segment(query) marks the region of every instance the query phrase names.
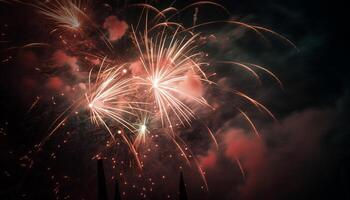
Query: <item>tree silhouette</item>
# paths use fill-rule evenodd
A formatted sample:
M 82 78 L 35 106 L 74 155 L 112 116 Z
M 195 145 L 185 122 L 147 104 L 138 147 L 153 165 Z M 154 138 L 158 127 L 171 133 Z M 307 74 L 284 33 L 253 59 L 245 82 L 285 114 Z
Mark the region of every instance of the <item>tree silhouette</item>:
M 183 174 L 181 171 L 180 175 L 179 190 L 179 200 L 188 200 L 187 195 L 186 187 L 184 181 Z
M 121 197 L 119 189 L 119 185 L 118 180 L 115 180 L 115 189 L 114 200 L 121 200 Z
M 98 190 L 98 200 L 108 200 L 107 194 L 107 190 L 106 186 L 104 170 L 103 163 L 103 161 L 99 159 L 97 162 L 97 172 Z

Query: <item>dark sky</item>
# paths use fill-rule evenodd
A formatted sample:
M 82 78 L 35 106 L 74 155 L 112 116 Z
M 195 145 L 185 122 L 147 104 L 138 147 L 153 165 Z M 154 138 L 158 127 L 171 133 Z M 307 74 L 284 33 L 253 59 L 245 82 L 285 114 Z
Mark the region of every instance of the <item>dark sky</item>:
M 287 37 L 298 47 L 299 51 L 295 50 L 285 42 L 267 33 L 268 43 L 264 42 L 248 30 L 243 34 L 230 26 L 214 26 L 201 30 L 209 35 L 213 33 L 217 39 L 204 49 L 214 59 L 232 59 L 255 63 L 267 67 L 280 78 L 284 86 L 283 91 L 268 77 L 262 76 L 262 87 L 247 83 L 250 76 L 235 76 L 239 71 L 228 70 L 220 66 L 216 72 L 223 77 L 217 80 L 224 86 L 238 87 L 266 105 L 278 117 L 279 123 L 275 123 L 265 116 L 248 109 L 262 136 L 262 140 L 247 136 L 248 129 L 235 111 L 224 107 L 235 102 L 232 97 L 211 93 L 207 98 L 222 101 L 221 108 L 213 115 L 204 117 L 213 129 L 222 149 L 217 152 L 211 145 L 205 144 L 202 139 L 184 134 L 202 130 L 196 126 L 182 134 L 185 141 L 189 142 L 200 163 L 205 168 L 209 189 L 209 193 L 199 189 L 202 184 L 196 173 L 190 170 L 184 171 L 188 187 L 190 199 L 332 199 L 350 199 L 350 162 L 350 139 L 347 114 L 349 109 L 350 93 L 347 47 L 348 34 L 346 16 L 346 6 L 335 2 L 291 0 L 220 0 L 219 2 L 227 8 L 235 19 L 271 29 Z M 0 199 L 63 199 L 69 195 L 71 199 L 96 199 L 95 161 L 91 161 L 91 152 L 100 149 L 93 143 L 101 141 L 100 132 L 95 137 L 89 126 L 78 129 L 85 134 L 74 134 L 70 136 L 72 141 L 61 149 L 53 161 L 52 154 L 65 137 L 58 136 L 48 142 L 47 146 L 37 153 L 30 153 L 34 162 L 33 167 L 29 169 L 27 160 L 24 156 L 47 134 L 47 128 L 58 112 L 49 108 L 50 100 L 41 104 L 33 113 L 27 113 L 28 107 L 38 93 L 37 89 L 23 87 L 23 78 L 29 77 L 42 80 L 48 77 L 35 74 L 32 69 L 53 50 L 35 49 L 33 58 L 27 51 L 19 49 L 8 50 L 9 47 L 22 45 L 29 41 L 37 41 L 50 42 L 54 36 L 43 36 L 45 32 L 41 20 L 24 6 L 0 3 L 0 33 L 7 33 L 1 36 L 0 41 L 11 41 L 1 43 L 0 106 Z M 145 174 L 156 178 L 162 172 L 171 178 L 166 183 L 155 186 L 155 191 L 149 193 L 148 199 L 166 199 L 167 192 L 177 188 L 179 170 L 175 174 L 172 167 L 167 169 L 166 160 L 151 162 Z M 130 184 L 121 186 L 121 191 L 132 191 L 132 182 L 137 180 L 137 170 L 130 170 L 124 173 L 131 177 Z M 198 21 L 218 17 L 218 13 L 199 8 Z M 240 159 L 246 175 L 244 180 L 235 161 L 237 155 Z M 177 1 L 174 6 L 182 7 L 193 1 Z M 74 126 L 84 126 L 84 122 L 75 119 Z M 115 173 L 111 167 L 106 167 L 107 175 Z M 162 7 L 170 2 L 165 1 L 154 5 Z M 184 14 L 183 18 L 191 23 L 191 18 Z M 118 12 L 118 16 L 129 15 L 125 12 Z M 113 183 L 109 181 L 109 190 L 113 189 Z M 3 61 L 9 56 L 13 56 L 10 61 Z M 139 185 L 146 185 L 147 178 Z M 59 195 L 53 194 L 58 187 Z M 91 136 L 87 142 L 85 135 Z M 60 73 L 50 71 L 46 74 Z M 133 195 L 129 194 L 128 199 L 132 199 Z M 118 45 L 122 47 L 127 41 Z

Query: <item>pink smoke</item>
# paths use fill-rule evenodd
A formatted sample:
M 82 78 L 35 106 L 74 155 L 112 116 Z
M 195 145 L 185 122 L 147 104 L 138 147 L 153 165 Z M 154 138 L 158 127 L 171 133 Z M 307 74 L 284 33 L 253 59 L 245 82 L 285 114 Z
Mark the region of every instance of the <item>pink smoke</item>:
M 52 77 L 47 80 L 46 86 L 48 89 L 55 90 L 59 90 L 63 88 L 64 84 L 64 83 L 61 78 L 57 77 L 57 76 L 53 77 Z
M 271 137 L 276 141 L 281 140 L 280 145 L 271 149 L 265 144 L 266 139 L 260 139 L 256 137 L 251 133 L 247 133 L 242 130 L 236 129 L 231 129 L 224 134 L 223 141 L 226 145 L 225 156 L 234 163 L 237 163 L 237 158 L 240 162 L 245 174 L 244 184 L 239 187 L 239 199 L 284 199 L 274 190 L 284 190 L 284 194 L 288 192 L 294 192 L 300 189 L 301 185 L 296 184 L 303 174 L 299 174 L 305 166 L 314 166 L 320 151 L 320 139 L 324 134 L 328 132 L 334 119 L 333 113 L 328 110 L 307 110 L 303 112 L 294 114 L 281 121 L 281 124 L 271 126 L 261 131 L 262 136 Z M 308 161 L 312 159 L 313 163 Z M 283 180 L 289 180 L 287 183 Z M 304 166 L 300 165 L 302 162 Z
M 60 50 L 56 50 L 58 51 L 54 52 L 52 59 L 55 65 L 59 67 L 66 65 L 70 66 L 71 70 L 74 71 L 79 71 L 79 66 L 77 65 L 77 61 L 78 61 L 77 57 L 67 55 L 64 51 Z
M 181 83 L 180 84 L 180 89 L 185 93 L 195 97 L 201 97 L 203 94 L 203 85 L 200 79 L 200 76 L 199 76 L 192 71 L 188 71 L 185 76 L 185 80 Z
M 124 21 L 120 20 L 115 16 L 110 16 L 106 18 L 104 24 L 103 23 L 103 28 L 107 29 L 109 33 L 109 40 L 114 41 L 115 41 L 123 37 L 126 32 L 128 28 L 128 24 Z
M 209 151 L 207 154 L 207 155 L 199 157 L 199 161 L 200 165 L 202 168 L 207 169 L 215 167 L 217 161 L 217 157 L 216 152 L 212 151 Z
M 139 61 L 135 61 L 137 62 L 133 62 L 129 67 L 130 70 L 133 76 L 139 76 L 144 75 L 145 71 L 143 67 L 141 62 Z

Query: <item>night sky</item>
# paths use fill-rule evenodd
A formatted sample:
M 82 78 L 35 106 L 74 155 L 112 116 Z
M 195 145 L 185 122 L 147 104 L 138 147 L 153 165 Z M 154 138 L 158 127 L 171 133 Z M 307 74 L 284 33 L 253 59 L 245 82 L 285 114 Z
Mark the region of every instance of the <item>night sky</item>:
M 198 22 L 229 18 L 264 27 L 280 33 L 296 45 L 297 49 L 274 35 L 266 33 L 266 41 L 251 31 L 224 24 L 208 26 L 199 30 L 205 35 L 214 37 L 202 50 L 208 53 L 209 62 L 216 60 L 234 60 L 261 65 L 273 72 L 282 82 L 284 87 L 280 88 L 273 79 L 260 71 L 262 86 L 242 70 L 219 64 L 215 70 L 220 88 L 230 87 L 245 92 L 266 106 L 277 118 L 277 122 L 235 97 L 208 89 L 205 96 L 211 103 L 220 102 L 215 112 L 211 113 L 198 109 L 202 119 L 213 131 L 219 145 L 219 150 L 215 149 L 200 122 L 193 122 L 192 127 L 182 128 L 179 134 L 194 154 L 203 170 L 207 179 L 209 191 L 206 191 L 197 170 L 175 155 L 173 146 L 164 139 L 150 142 L 150 146 L 157 143 L 162 150 L 148 154 L 143 172 L 132 166 L 131 156 L 123 144 L 105 148 L 108 137 L 104 129 L 94 128 L 83 114 L 72 117 L 69 123 L 46 141 L 44 146 L 39 150 L 35 146 L 47 136 L 50 126 L 67 104 L 53 77 L 65 77 L 64 81 L 79 82 L 81 74 L 68 74 L 70 66 L 55 68 L 49 58 L 61 49 L 71 56 L 77 56 L 77 50 L 67 50 L 57 39 L 59 34 L 50 34 L 50 24 L 31 8 L 21 4 L 0 2 L 0 199 L 97 199 L 96 161 L 94 157 L 99 151 L 105 159 L 105 170 L 109 195 L 113 195 L 115 177 L 119 182 L 122 199 L 178 199 L 177 194 L 180 170 L 184 175 L 189 199 L 235 199 L 239 200 L 276 199 L 350 199 L 350 147 L 350 132 L 347 115 L 349 110 L 350 92 L 347 50 L 346 45 L 348 37 L 345 6 L 334 2 L 291 0 L 216 0 L 232 14 L 228 16 L 216 7 L 198 7 Z M 102 24 L 108 16 L 117 16 L 128 23 L 135 18 L 136 13 L 122 9 L 123 1 L 109 3 L 111 7 L 103 6 L 103 0 L 90 3 L 97 24 Z M 123 37 L 114 43 L 116 51 L 111 55 L 114 59 L 135 58 L 130 43 L 129 28 Z M 251 129 L 233 105 L 242 106 L 254 122 L 262 138 L 254 137 Z M 176 18 L 188 26 L 192 23 L 193 8 Z M 32 42 L 50 43 L 50 47 L 17 48 Z M 159 9 L 169 6 L 173 1 L 161 0 L 150 3 Z M 173 5 L 179 9 L 195 1 L 177 0 Z M 243 176 L 236 161 L 237 156 L 240 160 L 244 172 Z M 29 109 L 39 95 L 41 99 L 33 109 Z M 112 157 L 119 163 L 114 168 Z M 78 65 L 83 66 L 85 62 L 78 60 Z

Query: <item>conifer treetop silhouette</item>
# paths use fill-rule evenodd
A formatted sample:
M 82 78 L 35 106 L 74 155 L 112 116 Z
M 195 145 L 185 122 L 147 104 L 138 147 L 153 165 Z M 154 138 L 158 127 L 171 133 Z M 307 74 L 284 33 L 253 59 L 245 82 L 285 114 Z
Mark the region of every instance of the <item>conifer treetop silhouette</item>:
M 187 194 L 186 187 L 183 176 L 183 175 L 182 171 L 180 174 L 179 189 L 179 200 L 188 200 Z
M 108 200 L 106 184 L 105 176 L 104 172 L 103 161 L 99 159 L 97 162 L 97 173 L 98 191 L 98 200 Z

